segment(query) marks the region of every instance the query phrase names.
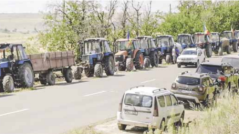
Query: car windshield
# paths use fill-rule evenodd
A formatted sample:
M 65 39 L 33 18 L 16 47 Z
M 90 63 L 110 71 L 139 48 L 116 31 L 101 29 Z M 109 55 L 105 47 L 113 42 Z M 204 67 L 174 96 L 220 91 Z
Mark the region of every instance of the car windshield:
M 191 44 L 190 37 L 185 35 L 183 37 L 182 35 L 178 37 L 178 42 L 182 45 L 190 45 Z
M 131 41 L 118 41 L 117 43 L 116 41 L 117 48 L 118 46 L 118 51 L 122 51 L 130 49 L 133 49 L 133 42 Z
M 202 73 L 217 74 L 221 74 L 219 73 L 223 71 L 223 70 L 221 66 L 217 66 L 207 65 L 200 65 L 196 72 L 198 73 Z
M 156 37 L 157 46 L 158 46 L 161 47 L 159 46 L 164 47 L 169 47 L 170 43 L 169 42 L 169 38 L 167 37 L 158 37 L 157 39 Z
M 3 62 L 10 61 L 11 57 L 9 56 L 11 56 L 11 52 L 10 48 L 6 48 L 4 49 L 0 49 L 0 62 Z
M 100 42 L 96 40 L 91 40 L 93 41 L 85 41 L 84 44 L 85 52 L 84 50 L 85 54 L 92 54 L 101 53 Z
M 138 44 L 140 47 L 138 48 L 143 49 L 147 49 L 148 48 L 148 44 L 146 39 L 144 38 L 139 38 Z
M 211 36 L 211 40 L 214 42 L 219 41 L 219 37 L 218 34 L 214 33 L 212 33 Z
M 237 58 L 223 58 L 222 61 L 222 63 L 227 63 L 234 67 L 235 68 L 239 68 L 239 59 Z
M 198 78 L 189 77 L 185 76 L 180 76 L 178 77 L 177 77 L 176 81 L 181 84 L 192 85 L 199 85 L 200 83 L 200 79 Z
M 126 94 L 124 101 L 125 105 L 128 105 L 140 107 L 144 107 L 148 108 L 152 107 L 152 97 L 150 96 L 135 94 Z
M 194 36 L 194 40 L 196 44 L 201 43 L 205 43 L 205 35 L 203 34 L 197 34 Z
M 196 50 L 184 50 L 182 53 L 182 55 L 197 55 L 197 54 Z

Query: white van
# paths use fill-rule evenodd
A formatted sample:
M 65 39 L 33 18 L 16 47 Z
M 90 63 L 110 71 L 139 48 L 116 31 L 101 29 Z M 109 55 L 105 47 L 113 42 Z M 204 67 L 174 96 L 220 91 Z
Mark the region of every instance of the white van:
M 184 108 L 183 104 L 179 102 L 172 92 L 168 91 L 170 90 L 155 88 L 157 87 L 135 87 L 125 92 L 120 103 L 119 107 L 119 111 L 117 112 L 117 116 L 118 128 L 121 130 L 125 130 L 127 125 L 132 126 L 144 127 L 148 128 L 148 127 L 156 129 L 160 129 L 164 130 L 170 119 L 170 123 L 175 123 L 175 124 L 179 123 L 181 124 L 184 118 Z

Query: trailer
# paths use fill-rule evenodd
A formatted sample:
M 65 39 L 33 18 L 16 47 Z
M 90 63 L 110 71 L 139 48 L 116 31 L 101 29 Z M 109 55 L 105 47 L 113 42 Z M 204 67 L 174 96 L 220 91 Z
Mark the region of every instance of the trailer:
M 73 75 L 71 67 L 75 65 L 75 61 L 74 59 L 75 57 L 73 51 L 66 51 L 62 52 L 53 52 L 38 54 L 28 55 L 28 56 L 31 61 L 33 69 L 35 75 L 38 74 L 39 74 L 39 78 L 35 78 L 35 80 L 39 80 L 41 84 L 46 85 L 54 85 L 55 83 L 56 76 L 59 77 L 64 77 L 66 82 L 69 83 L 71 83 L 73 79 Z M 62 75 L 63 76 L 60 76 L 53 73 L 58 71 L 60 71 Z

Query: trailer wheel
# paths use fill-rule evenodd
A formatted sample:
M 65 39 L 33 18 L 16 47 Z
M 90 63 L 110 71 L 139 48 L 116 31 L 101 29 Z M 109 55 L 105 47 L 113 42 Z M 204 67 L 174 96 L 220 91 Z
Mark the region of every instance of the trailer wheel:
M 64 70 L 64 74 L 63 74 L 65 78 L 65 80 L 67 83 L 71 83 L 73 79 L 73 75 L 71 69 L 72 68 L 68 68 Z
M 76 80 L 80 80 L 81 78 L 81 74 L 82 70 L 81 72 L 82 69 L 80 67 L 76 67 L 78 68 L 73 69 L 73 73 L 74 77 Z
M 107 76 L 112 75 L 114 75 L 115 68 L 115 64 L 114 60 L 112 56 L 108 56 L 110 57 L 106 57 L 105 62 L 105 71 L 107 75 Z
M 41 84 L 43 85 L 47 85 L 46 75 L 44 74 L 39 74 L 39 79 Z
M 46 75 L 46 80 L 49 86 L 50 85 L 55 85 L 55 80 L 56 78 L 53 72 L 51 71 L 49 71 Z
M 13 92 L 14 90 L 14 82 L 12 76 L 10 74 L 6 74 L 3 79 L 3 88 L 5 92 Z
M 101 64 L 97 63 L 94 68 L 94 73 L 96 77 L 102 77 L 103 75 L 103 68 Z
M 19 73 L 20 85 L 23 87 L 28 87 L 26 88 L 33 87 L 34 81 L 34 75 L 33 70 L 30 64 L 28 63 L 24 63 L 24 64 L 20 66 L 18 71 Z

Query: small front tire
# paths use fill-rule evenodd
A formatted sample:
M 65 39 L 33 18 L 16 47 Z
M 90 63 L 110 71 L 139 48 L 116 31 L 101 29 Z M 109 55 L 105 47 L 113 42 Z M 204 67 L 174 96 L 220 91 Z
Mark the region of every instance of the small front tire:
M 118 129 L 121 130 L 125 130 L 127 126 L 127 125 L 122 124 L 118 124 Z

